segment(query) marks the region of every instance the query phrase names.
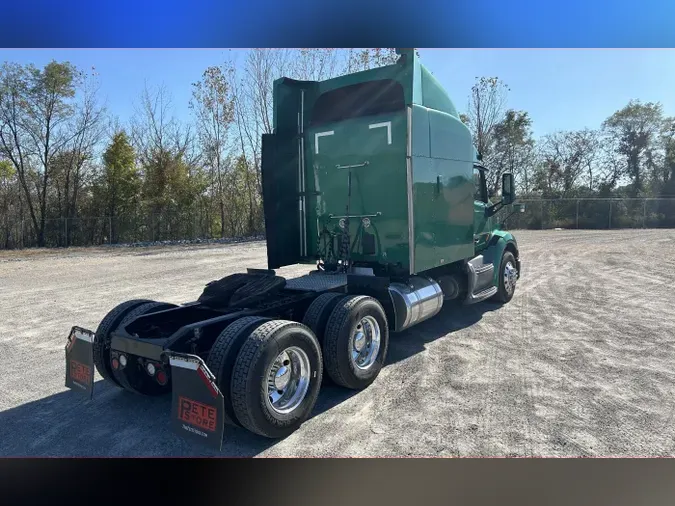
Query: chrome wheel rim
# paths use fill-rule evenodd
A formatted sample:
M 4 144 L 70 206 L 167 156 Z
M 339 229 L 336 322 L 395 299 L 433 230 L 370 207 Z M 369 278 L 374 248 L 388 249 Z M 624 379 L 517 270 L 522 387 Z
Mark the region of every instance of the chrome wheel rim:
M 272 410 L 281 414 L 290 413 L 300 405 L 308 392 L 310 380 L 310 363 L 307 354 L 301 349 L 297 347 L 289 347 L 281 352 L 274 360 L 268 371 L 267 378 L 267 401 Z
M 513 293 L 515 289 L 517 277 L 517 271 L 510 261 L 505 264 L 503 277 L 504 279 L 504 286 L 506 291 L 509 295 Z
M 367 370 L 376 362 L 381 342 L 381 334 L 379 325 L 375 318 L 371 316 L 365 316 L 358 322 L 350 340 L 350 358 L 355 367 L 362 370 Z

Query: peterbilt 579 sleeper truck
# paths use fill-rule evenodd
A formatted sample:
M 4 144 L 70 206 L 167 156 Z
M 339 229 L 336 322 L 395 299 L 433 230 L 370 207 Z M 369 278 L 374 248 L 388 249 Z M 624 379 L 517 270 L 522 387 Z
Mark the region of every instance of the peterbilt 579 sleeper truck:
M 386 361 L 390 333 L 403 331 L 437 314 L 445 303 L 474 304 L 491 298 L 506 304 L 513 296 L 520 270 L 518 244 L 510 232 L 503 230 L 503 218 L 513 213 L 514 187 L 512 174 L 503 174 L 500 201 L 492 204 L 488 198 L 485 175 L 469 131 L 444 90 L 411 49 L 398 49 L 398 63 L 319 82 L 278 79 L 273 88 L 274 130 L 262 138 L 263 203 L 267 243 L 268 269 L 249 269 L 209 283 L 197 301 L 180 305 L 140 299 L 123 302 L 109 312 L 94 332 L 73 326 L 66 347 L 66 386 L 93 397 L 95 369 L 105 380 L 125 390 L 144 395 L 172 394 L 171 428 L 183 436 L 220 448 L 225 426 L 239 426 L 266 437 L 283 438 L 297 429 L 312 413 L 325 374 L 336 384 L 353 390 L 365 389 L 375 380 Z M 277 275 L 274 269 L 303 263 L 315 266 L 309 274 L 288 280 Z

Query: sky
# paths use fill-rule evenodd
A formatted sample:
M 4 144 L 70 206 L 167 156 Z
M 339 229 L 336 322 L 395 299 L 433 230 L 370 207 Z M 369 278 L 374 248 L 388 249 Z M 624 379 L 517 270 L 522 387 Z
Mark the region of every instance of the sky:
M 477 76 L 497 76 L 510 87 L 507 106 L 514 109 L 528 111 L 533 121 L 533 130 L 536 137 L 557 131 L 599 127 L 602 121 L 633 99 L 662 102 L 666 116 L 675 114 L 675 50 L 621 49 L 587 50 L 535 49 L 419 49 L 421 60 L 447 90 L 459 111 L 466 111 L 471 86 Z M 95 67 L 101 84 L 101 94 L 110 112 L 124 123 L 131 117 L 145 83 L 151 86 L 163 85 L 170 91 L 176 117 L 182 120 L 190 120 L 189 102 L 192 83 L 197 81 L 208 66 L 219 64 L 234 55 L 239 61 L 245 57 L 245 50 L 211 49 L 176 50 L 169 49 L 151 50 L 128 49 L 66 50 L 45 49 L 41 50 L 0 50 L 0 62 L 32 63 L 40 67 L 52 60 L 67 60 L 84 69 Z

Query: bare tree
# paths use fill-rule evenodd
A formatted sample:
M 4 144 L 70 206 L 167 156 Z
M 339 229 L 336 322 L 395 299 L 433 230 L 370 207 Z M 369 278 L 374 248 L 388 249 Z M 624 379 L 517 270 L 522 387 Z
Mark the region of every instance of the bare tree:
M 549 176 L 548 180 L 549 190 L 557 190 L 562 197 L 570 196 L 573 191 L 584 184 L 591 192 L 597 182 L 594 176 L 594 168 L 599 155 L 599 139 L 596 131 L 586 129 L 579 131 L 561 131 L 545 136 L 541 141 L 540 151 L 543 163 L 547 170 Z
M 220 231 L 221 237 L 225 237 L 226 231 L 226 202 L 232 186 L 232 178 L 234 174 L 228 173 L 232 163 L 227 153 L 231 148 L 228 136 L 230 127 L 234 120 L 234 103 L 228 79 L 235 70 L 230 66 L 219 67 L 210 67 L 204 72 L 200 81 L 193 84 L 193 95 L 190 105 L 196 118 L 198 139 L 203 156 L 202 160 L 209 173 L 209 177 L 212 196 L 217 202 L 220 215 Z
M 468 113 L 465 117 L 472 132 L 475 146 L 487 163 L 494 140 L 495 127 L 503 119 L 506 103 L 507 93 L 509 89 L 507 85 L 497 77 L 480 77 L 472 87 L 468 107 Z
M 45 246 L 45 229 L 48 196 L 53 170 L 53 160 L 73 139 L 73 132 L 68 129 L 68 124 L 74 113 L 72 102 L 81 74 L 72 64 L 52 61 L 41 70 L 31 65 L 4 64 L 0 72 L 3 99 L 0 111 L 0 151 L 14 165 L 24 194 L 39 246 Z
M 60 179 L 63 183 L 64 213 L 60 214 L 68 220 L 77 216 L 78 198 L 82 189 L 86 182 L 87 170 L 91 168 L 97 154 L 96 149 L 104 135 L 104 128 L 105 110 L 98 101 L 98 93 L 100 86 L 93 73 L 91 76 L 83 76 L 81 87 L 81 99 L 75 109 L 75 113 L 68 126 L 68 130 L 73 133 L 59 157 L 61 164 Z M 69 246 L 72 227 L 66 228 L 65 239 L 65 245 Z
M 143 175 L 143 201 L 154 218 L 155 238 L 170 232 L 171 227 L 186 226 L 181 219 L 171 220 L 171 213 L 175 213 L 175 217 L 189 213 L 200 190 L 198 167 L 199 156 L 190 127 L 181 125 L 171 113 L 171 96 L 163 85 L 152 90 L 146 86 L 142 94 L 140 103 L 132 120 L 131 137 Z M 161 218 L 166 219 L 162 226 Z
M 310 80 L 319 81 L 329 79 L 335 77 L 344 72 L 344 64 L 341 60 L 339 50 L 328 48 L 318 49 L 302 48 L 297 50 L 291 76 L 301 80 Z
M 232 91 L 234 107 L 234 133 L 239 154 L 244 168 L 245 186 L 248 199 L 248 233 L 253 233 L 262 226 L 261 193 L 261 135 L 273 132 L 273 81 L 281 77 L 291 75 L 294 67 L 294 52 L 290 50 L 253 49 L 249 52 L 245 61 L 231 76 L 230 87 Z
M 397 62 L 398 58 L 394 48 L 361 48 L 363 49 L 350 48 L 347 53 L 345 73 L 351 73 L 393 64 Z
M 527 164 L 531 162 L 532 153 L 534 145 L 531 129 L 531 120 L 527 112 L 522 111 L 508 110 L 501 121 L 494 125 L 492 135 L 492 148 L 490 153 L 487 183 L 491 193 L 496 193 L 502 174 L 507 171 L 524 175 L 525 187 L 529 189 L 529 177 Z

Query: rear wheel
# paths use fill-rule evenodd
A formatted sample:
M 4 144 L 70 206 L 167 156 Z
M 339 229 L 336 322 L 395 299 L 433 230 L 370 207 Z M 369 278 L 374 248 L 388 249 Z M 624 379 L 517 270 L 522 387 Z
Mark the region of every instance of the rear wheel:
M 126 364 L 121 364 L 121 358 L 117 369 L 113 368 L 111 362 L 110 366 L 114 377 L 120 386 L 126 390 L 139 394 L 152 396 L 165 394 L 170 392 L 171 389 L 169 381 L 162 385 L 155 378 L 150 376 L 147 372 L 142 358 L 134 355 L 126 355 Z M 157 302 L 148 302 L 137 307 L 126 315 L 117 328 L 122 328 L 129 324 L 135 319 L 140 316 L 154 312 L 171 308 L 176 306 L 172 304 Z
M 315 299 L 308 308 L 302 323 L 311 329 L 318 339 L 320 343 L 323 343 L 323 336 L 325 331 L 326 325 L 332 311 L 340 299 L 344 297 L 344 294 L 336 293 L 324 293 Z
M 237 358 L 232 375 L 231 395 L 234 411 L 239 422 L 250 431 L 269 438 L 283 438 L 297 430 L 310 415 L 318 397 L 322 378 L 322 356 L 317 338 L 309 328 L 296 322 L 281 320 L 275 320 L 264 323 L 255 329 L 244 343 Z
M 323 344 L 324 361 L 327 373 L 336 384 L 352 389 L 359 390 L 366 388 L 376 379 L 385 362 L 388 346 L 389 329 L 384 309 L 376 299 L 366 296 L 349 296 L 340 300 L 332 312 L 327 323 Z
M 206 365 L 216 378 L 216 382 L 224 398 L 224 407 L 225 413 L 224 422 L 230 425 L 240 426 L 237 420 L 232 406 L 231 395 L 232 374 L 238 354 L 243 344 L 254 329 L 269 319 L 253 316 L 242 318 L 229 325 L 217 338 L 207 358 Z
M 102 377 L 118 386 L 121 386 L 113 374 L 113 370 L 111 366 L 110 355 L 111 332 L 115 330 L 128 313 L 138 306 L 151 302 L 150 300 L 142 299 L 135 299 L 120 304 L 111 310 L 104 318 L 99 325 L 95 333 L 93 344 L 93 356 L 95 367 L 98 372 Z

